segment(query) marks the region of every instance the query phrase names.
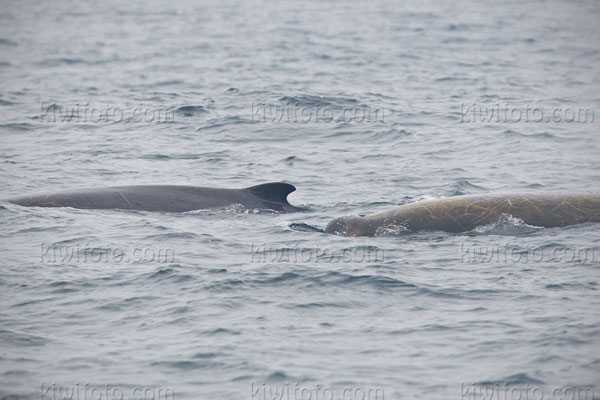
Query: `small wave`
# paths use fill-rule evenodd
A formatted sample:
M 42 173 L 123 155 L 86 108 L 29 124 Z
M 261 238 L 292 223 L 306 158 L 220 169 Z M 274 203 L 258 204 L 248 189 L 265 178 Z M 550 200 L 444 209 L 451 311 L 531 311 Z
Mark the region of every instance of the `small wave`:
M 237 116 L 227 116 L 227 117 L 211 119 L 205 123 L 207 124 L 196 128 L 196 131 L 200 131 L 211 130 L 225 127 L 230 125 L 251 124 L 256 124 L 261 122 L 255 121 Z
M 62 281 L 57 281 L 50 283 L 48 286 L 53 289 L 49 292 L 57 294 L 68 293 L 76 292 L 79 290 L 74 288 L 73 288 L 71 283 L 70 282 Z
M 552 284 L 548 284 L 544 286 L 545 289 L 554 290 L 596 290 L 593 284 L 587 283 L 556 283 Z
M 259 281 L 262 284 L 271 285 L 269 284 L 278 283 L 285 283 L 297 280 L 302 277 L 299 274 L 291 272 L 287 272 L 265 280 Z
M 0 337 L 4 345 L 19 346 L 27 347 L 28 346 L 42 346 L 47 344 L 49 340 L 41 336 L 36 335 L 24 332 L 6 329 L 0 329 Z
M 532 183 L 525 186 L 525 188 L 530 189 L 541 189 L 545 187 L 544 185 L 536 183 Z
M 166 367 L 171 369 L 184 370 L 195 370 L 199 369 L 212 370 L 216 368 L 223 368 L 224 364 L 213 361 L 205 360 L 181 360 L 177 361 L 159 361 L 151 363 L 151 366 L 162 367 Z
M 210 290 L 220 292 L 226 292 L 236 288 L 265 287 L 286 286 L 295 285 L 293 286 L 318 287 L 349 287 L 353 288 L 362 287 L 369 287 L 378 290 L 392 290 L 402 288 L 417 288 L 417 286 L 402 280 L 382 275 L 354 275 L 334 271 L 330 271 L 323 274 L 308 276 L 293 272 L 287 272 L 277 275 L 265 278 L 229 279 L 224 280 L 217 283 L 212 283 L 206 287 Z
M 284 104 L 297 107 L 316 108 L 340 108 L 352 106 L 356 106 L 358 103 L 357 99 L 342 97 L 337 97 L 314 95 L 300 95 L 296 96 L 285 96 L 279 99 Z
M 449 23 L 445 28 L 445 30 L 450 31 L 470 31 L 482 28 L 483 27 L 476 25 L 461 23 L 454 24 L 456 23 Z
M 192 232 L 171 232 L 169 233 L 159 234 L 155 234 L 144 237 L 145 240 L 151 240 L 164 241 L 172 239 L 197 239 L 198 235 Z
M 380 275 L 372 275 L 368 274 L 362 275 L 354 275 L 333 271 L 320 276 L 308 278 L 309 280 L 322 286 L 369 286 L 376 289 L 409 288 L 416 288 L 417 286 L 402 280 Z
M 462 37 L 450 37 L 442 40 L 441 39 L 441 43 L 447 44 L 456 43 L 465 43 L 469 41 L 468 38 Z
M 281 160 L 289 165 L 293 165 L 295 161 L 306 161 L 294 155 L 291 156 L 289 156 Z
M 192 358 L 197 359 L 210 359 L 225 355 L 222 353 L 209 352 L 207 353 L 197 353 L 192 356 Z
M 452 189 L 448 193 L 449 196 L 455 196 L 468 194 L 479 193 L 489 190 L 487 188 L 480 186 L 474 184 L 465 179 L 462 179 L 452 184 Z
M 550 139 L 558 141 L 566 141 L 579 140 L 576 138 L 570 138 L 556 135 L 546 132 L 533 133 L 529 134 L 519 132 L 514 130 L 509 129 L 502 132 L 503 135 L 507 137 L 517 138 L 538 139 Z
M 231 291 L 231 290 L 249 285 L 249 281 L 238 279 L 227 279 L 214 283 L 209 284 L 206 288 L 211 291 L 219 293 L 226 293 Z
M 58 58 L 46 59 L 35 63 L 40 66 L 47 67 L 51 67 L 67 65 L 71 65 L 87 63 L 87 61 L 81 58 L 73 58 L 61 57 L 63 58 Z
M 158 160 L 195 160 L 202 159 L 208 162 L 215 162 L 222 161 L 230 152 L 226 150 L 225 151 L 202 153 L 185 153 L 171 154 L 153 153 L 144 155 L 140 157 L 141 159 Z
M 3 376 L 21 376 L 26 377 L 29 373 L 28 371 L 15 369 L 16 370 L 6 370 L 8 371 L 2 373 Z M 3 400 L 19 400 L 24 399 L 22 400 L 30 399 L 29 397 L 23 396 L 21 397 L 17 395 L 13 395 L 15 396 L 9 396 L 0 398 Z
M 130 307 L 142 306 L 146 306 L 149 301 L 157 299 L 159 297 L 148 295 L 144 296 L 135 296 L 106 303 L 101 305 L 95 308 L 104 311 L 111 311 L 118 312 Z
M 464 77 L 452 76 L 447 76 L 449 77 L 444 77 L 436 79 L 435 78 L 435 82 L 448 82 L 463 81 L 467 81 L 472 80 L 472 79 Z
M 490 224 L 477 227 L 471 232 L 484 235 L 504 235 L 508 236 L 519 235 L 535 232 L 541 228 L 526 224 L 523 219 L 517 218 L 509 214 L 501 214 L 497 220 Z
M 391 129 L 387 129 L 383 131 L 374 132 L 370 137 L 371 140 L 384 141 L 394 141 L 400 138 L 409 138 L 413 136 L 413 132 L 405 129 L 399 128 L 393 128 Z
M 186 117 L 191 117 L 196 115 L 208 113 L 208 111 L 202 106 L 181 106 L 176 109 L 175 112 L 178 115 Z
M 266 382 L 280 382 L 287 381 L 285 382 L 293 381 L 293 377 L 289 376 L 289 375 L 282 371 L 276 371 L 269 374 L 266 378 Z
M 375 233 L 375 236 L 379 236 L 383 237 L 390 236 L 396 236 L 405 234 L 411 232 L 407 227 L 394 225 L 387 225 L 389 226 L 382 227 L 378 227 Z
M 454 331 L 457 332 L 462 331 L 466 331 L 470 328 L 464 324 L 449 325 L 435 324 L 426 324 L 418 327 L 408 328 L 404 328 L 390 331 L 385 333 L 388 335 L 407 335 L 416 333 L 427 332 Z
M 177 283 L 181 282 L 185 282 L 193 279 L 194 277 L 188 274 L 183 273 L 179 271 L 173 267 L 161 267 L 156 270 L 150 273 L 144 274 L 143 277 L 144 280 L 156 281 L 160 281 L 162 282 L 167 281 Z
M 389 158 L 395 157 L 389 154 L 384 153 L 381 153 L 377 154 L 369 154 L 361 157 L 361 159 L 366 160 L 375 160 Z
M 242 332 L 238 330 L 234 330 L 225 328 L 214 328 L 216 329 L 211 329 L 202 331 L 201 334 L 210 336 L 217 335 L 224 335 L 222 334 L 231 335 L 240 335 Z
M 427 287 L 421 286 L 418 294 L 421 294 L 437 298 L 452 299 L 459 299 L 480 300 L 489 299 L 493 294 L 504 293 L 500 291 L 489 289 L 472 289 L 468 290 L 458 289 L 452 289 L 440 287 Z
M 154 87 L 158 87 L 176 85 L 183 85 L 185 82 L 181 80 L 168 80 L 164 81 L 161 81 L 153 83 L 149 86 Z
M 283 305 L 283 307 L 288 308 L 293 308 L 291 309 L 298 308 L 310 309 L 327 308 L 351 308 L 354 304 L 347 302 L 348 303 L 338 302 L 312 302 L 308 303 L 292 303 L 288 305 Z
M 547 284 L 549 285 L 545 285 L 544 288 L 549 289 L 556 290 L 560 290 L 565 289 L 565 286 L 560 284 Z
M 5 38 L 0 38 L 0 45 L 9 46 L 16 46 L 17 44 L 16 42 Z
M 0 129 L 4 129 L 18 131 L 29 131 L 34 129 L 34 125 L 27 123 L 10 123 L 8 124 L 0 124 Z
M 177 10 L 134 10 L 125 9 L 121 10 L 116 10 L 117 15 L 124 16 L 133 16 L 137 17 L 142 16 L 156 16 L 161 17 L 176 16 L 179 14 Z
M 168 155 L 164 154 L 150 154 L 139 157 L 142 159 L 155 160 L 159 161 L 160 160 L 168 160 L 172 159 L 172 157 Z
M 186 212 L 186 214 L 211 215 L 236 214 L 276 214 L 280 213 L 276 210 L 270 209 L 252 208 L 248 208 L 241 204 L 234 204 L 232 205 L 218 208 L 194 210 Z
M 477 382 L 476 385 L 481 386 L 495 386 L 499 385 L 512 386 L 520 386 L 528 384 L 545 384 L 545 382 L 541 380 L 531 377 L 525 373 L 518 373 L 507 377 L 496 380 L 492 380 Z

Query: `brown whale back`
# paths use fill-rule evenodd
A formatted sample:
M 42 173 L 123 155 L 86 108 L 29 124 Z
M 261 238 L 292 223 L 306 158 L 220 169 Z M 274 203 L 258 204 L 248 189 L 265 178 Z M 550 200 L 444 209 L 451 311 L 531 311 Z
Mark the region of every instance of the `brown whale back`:
M 588 222 L 600 222 L 600 194 L 588 193 L 539 193 L 530 193 L 467 195 L 412 203 L 398 208 L 363 218 L 348 218 L 347 229 L 336 228 L 336 232 L 351 236 L 372 236 L 382 229 L 397 227 L 403 227 L 413 230 L 439 230 L 456 233 L 470 231 L 476 227 L 494 222 L 504 213 L 522 219 L 526 224 L 542 227 L 558 227 Z

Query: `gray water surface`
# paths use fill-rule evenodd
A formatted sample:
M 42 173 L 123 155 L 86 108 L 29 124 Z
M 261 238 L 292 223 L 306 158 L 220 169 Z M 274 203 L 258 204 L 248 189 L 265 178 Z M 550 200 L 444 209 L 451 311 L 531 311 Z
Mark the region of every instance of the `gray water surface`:
M 233 208 L 177 214 L 127 211 L 25 208 L 0 202 L 0 399 L 60 398 L 47 388 L 117 387 L 132 399 L 134 388 L 173 389 L 175 399 L 265 399 L 263 390 L 328 387 L 341 400 L 343 388 L 380 389 L 386 399 L 433 399 L 484 398 L 474 391 L 485 386 L 539 387 L 547 399 L 554 388 L 590 387 L 597 399 L 600 392 L 600 240 L 597 223 L 550 230 L 531 227 L 509 217 L 466 234 L 387 232 L 374 238 L 344 238 L 319 232 L 332 218 L 348 214 L 370 214 L 421 199 L 464 194 L 507 191 L 597 190 L 600 182 L 600 4 L 596 1 L 520 1 L 294 2 L 102 1 L 0 2 L 0 197 L 55 189 L 140 184 L 176 184 L 236 188 L 280 180 L 298 187 L 288 200 L 310 211 L 290 214 Z

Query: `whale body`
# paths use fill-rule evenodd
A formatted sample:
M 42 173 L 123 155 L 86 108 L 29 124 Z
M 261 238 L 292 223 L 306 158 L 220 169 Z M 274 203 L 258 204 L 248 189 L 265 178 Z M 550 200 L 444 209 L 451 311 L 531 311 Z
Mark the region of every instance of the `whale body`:
M 296 189 L 293 185 L 277 182 L 263 184 L 242 189 L 229 189 L 171 185 L 150 185 L 122 186 L 67 190 L 19 196 L 6 199 L 5 201 L 23 206 L 48 207 L 69 207 L 81 209 L 115 209 L 172 212 L 183 212 L 202 209 L 220 208 L 238 204 L 248 209 L 267 209 L 284 212 L 298 211 L 302 209 L 291 205 L 287 202 L 287 195 Z
M 404 205 L 394 209 L 365 217 L 355 216 L 347 216 L 334 219 L 325 227 L 325 232 L 347 236 L 372 236 L 392 229 L 403 228 L 411 231 L 424 230 L 438 230 L 457 233 L 470 231 L 477 227 L 495 222 L 501 215 L 506 214 L 521 219 L 527 224 L 540 227 L 559 227 L 589 222 L 600 222 L 600 193 L 562 193 L 532 192 L 528 193 L 489 194 L 465 195 L 417 202 Z

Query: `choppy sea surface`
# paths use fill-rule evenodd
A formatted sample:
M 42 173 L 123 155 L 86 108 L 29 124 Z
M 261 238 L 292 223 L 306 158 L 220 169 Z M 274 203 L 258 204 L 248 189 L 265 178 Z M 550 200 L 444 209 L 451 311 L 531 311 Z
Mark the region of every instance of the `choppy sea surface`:
M 378 212 L 420 199 L 501 191 L 599 190 L 600 178 L 600 4 L 596 1 L 501 1 L 409 2 L 261 1 L 8 2 L 0 0 L 0 197 L 56 189 L 138 184 L 176 184 L 236 188 L 280 180 L 298 187 L 288 200 L 309 210 L 292 214 L 233 208 L 179 214 L 125 211 L 27 208 L 0 202 L 0 399 L 55 399 L 87 389 L 88 398 L 128 398 L 160 398 L 159 391 L 170 387 L 176 399 L 264 399 L 287 390 L 288 398 L 329 398 L 359 398 L 367 392 L 386 399 L 483 398 L 483 387 L 538 388 L 548 399 L 553 391 L 586 388 L 600 397 L 600 237 L 597 223 L 541 230 L 509 217 L 466 234 L 391 232 L 368 238 L 345 238 L 319 232 L 335 216 Z

